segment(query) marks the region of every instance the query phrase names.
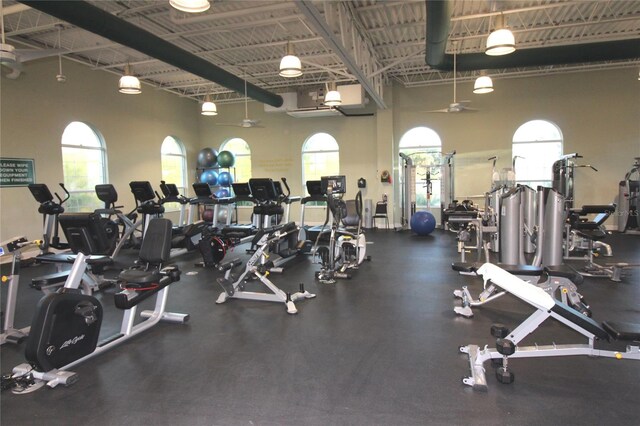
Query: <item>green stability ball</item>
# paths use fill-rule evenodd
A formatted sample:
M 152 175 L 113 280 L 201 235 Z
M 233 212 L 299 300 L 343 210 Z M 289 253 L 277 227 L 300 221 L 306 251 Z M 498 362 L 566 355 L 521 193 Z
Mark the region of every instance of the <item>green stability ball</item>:
M 235 163 L 235 155 L 229 151 L 224 150 L 220 152 L 217 157 L 218 165 L 221 167 L 233 167 Z

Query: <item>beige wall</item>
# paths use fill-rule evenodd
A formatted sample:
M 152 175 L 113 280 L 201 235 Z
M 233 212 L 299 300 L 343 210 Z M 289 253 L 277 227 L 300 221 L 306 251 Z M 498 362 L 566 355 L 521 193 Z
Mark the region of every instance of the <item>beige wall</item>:
M 1 109 L 0 154 L 5 157 L 34 158 L 36 168 L 36 180 L 59 192 L 57 182 L 63 182 L 61 150 L 60 146 L 62 133 L 67 124 L 73 121 L 88 122 L 100 131 L 107 145 L 109 182 L 114 184 L 118 191 L 120 204 L 124 204 L 128 210 L 135 205 L 127 184 L 133 180 L 149 180 L 157 185 L 161 179 L 160 146 L 167 134 L 177 136 L 186 146 L 190 170 L 195 167 L 193 160 L 199 148 L 197 103 L 145 86 L 141 95 L 124 95 L 117 92 L 118 76 L 98 71 L 67 61 L 62 64 L 68 82 L 61 84 L 56 82 L 57 60 L 29 62 L 24 74 L 15 80 L 1 79 Z M 41 218 L 37 212 L 37 205 L 26 187 L 0 189 L 1 213 L 0 239 L 21 235 L 36 238 L 41 234 Z
M 302 194 L 300 154 L 303 142 L 315 132 L 323 131 L 333 135 L 340 144 L 340 172 L 347 176 L 349 196 L 355 194 L 357 178 L 364 177 L 369 184 L 363 196 L 377 201 L 386 193 L 393 205 L 397 196 L 391 185 L 379 183 L 381 170 L 397 171 L 397 144 L 404 132 L 420 124 L 433 128 L 442 138 L 444 151 L 456 150 L 456 197 L 479 194 L 487 190 L 490 183 L 490 164 L 485 160 L 492 155 L 500 155 L 499 167 L 506 167 L 511 161 L 511 139 L 518 126 L 531 119 L 547 119 L 556 123 L 563 132 L 566 153 L 577 151 L 601 171 L 595 173 L 579 168 L 576 184 L 577 204 L 611 202 L 617 190 L 617 183 L 632 164 L 632 157 L 640 155 L 640 119 L 639 84 L 635 68 L 526 78 L 494 79 L 496 92 L 485 95 L 472 95 L 470 82 L 459 84 L 458 99 L 469 99 L 480 112 L 465 114 L 428 114 L 420 111 L 442 108 L 452 101 L 452 85 L 407 89 L 397 86 L 385 88 L 385 99 L 389 108 L 370 117 L 293 118 L 281 113 L 265 113 L 262 103 L 249 102 L 249 117 L 262 120 L 263 128 L 247 129 L 214 125 L 241 121 L 244 115 L 244 105 L 220 104 L 217 117 L 200 117 L 197 103 L 148 87 L 138 96 L 125 96 L 116 91 L 118 76 L 97 71 L 66 61 L 63 66 L 68 79 L 66 84 L 56 83 L 57 63 L 51 60 L 29 63 L 25 74 L 16 81 L 1 79 L 1 156 L 35 158 L 37 180 L 53 187 L 62 180 L 60 138 L 65 125 L 74 120 L 89 122 L 102 132 L 108 148 L 110 182 L 118 189 L 121 201 L 129 208 L 134 204 L 127 185 L 130 180 L 150 180 L 156 186 L 160 179 L 160 144 L 166 135 L 175 135 L 187 146 L 190 178 L 195 177 L 195 161 L 198 150 L 207 146 L 217 148 L 230 137 L 242 137 L 252 148 L 253 177 L 288 178 L 293 194 Z M 40 220 L 36 205 L 26 188 L 1 188 L 0 192 L 1 238 L 22 234 L 35 238 L 40 232 Z M 325 217 L 321 209 L 307 217 L 316 223 Z M 296 205 L 291 217 L 298 221 L 300 209 Z M 400 221 L 396 210 L 395 223 Z

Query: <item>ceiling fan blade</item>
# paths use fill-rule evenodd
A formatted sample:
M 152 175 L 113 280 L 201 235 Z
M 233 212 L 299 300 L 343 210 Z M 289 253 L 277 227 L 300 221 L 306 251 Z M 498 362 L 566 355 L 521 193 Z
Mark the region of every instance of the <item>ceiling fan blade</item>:
M 459 112 L 475 112 L 479 111 L 478 109 L 474 108 L 467 107 L 463 107 Z
M 243 125 L 238 123 L 214 123 L 214 125 L 219 126 L 237 127 L 243 127 Z
M 447 108 L 442 109 L 434 110 L 421 111 L 419 112 L 434 113 L 448 113 L 451 111 Z

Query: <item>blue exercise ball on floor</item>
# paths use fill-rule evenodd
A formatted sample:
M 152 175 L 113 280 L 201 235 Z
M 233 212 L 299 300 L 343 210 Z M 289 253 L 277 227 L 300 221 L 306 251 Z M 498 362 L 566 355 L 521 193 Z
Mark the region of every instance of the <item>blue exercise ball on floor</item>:
M 425 211 L 416 211 L 411 218 L 410 222 L 410 226 L 413 232 L 421 236 L 425 236 L 430 234 L 434 230 L 436 226 L 436 220 L 434 216 L 431 212 Z
M 198 166 L 203 168 L 214 167 L 218 160 L 218 155 L 217 151 L 211 148 L 203 148 L 198 154 L 197 160 Z
M 206 183 L 213 186 L 213 185 L 217 185 L 218 181 L 218 175 L 216 171 L 212 170 L 205 170 L 201 173 L 200 178 L 200 182 L 202 183 Z
M 222 172 L 220 172 L 218 176 L 218 183 L 220 186 L 229 187 L 233 183 L 233 179 L 230 173 L 226 171 Z

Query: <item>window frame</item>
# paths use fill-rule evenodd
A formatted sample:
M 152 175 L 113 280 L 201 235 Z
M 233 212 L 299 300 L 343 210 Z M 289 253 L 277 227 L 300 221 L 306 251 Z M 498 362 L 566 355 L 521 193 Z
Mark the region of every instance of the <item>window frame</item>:
M 549 167 L 549 172 L 546 179 L 518 179 L 518 163 L 522 164 L 520 159 L 515 162 L 515 167 L 516 183 L 530 186 L 535 189 L 539 186 L 551 187 L 552 183 L 551 167 L 553 163 L 563 155 L 564 149 L 564 137 L 561 128 L 555 123 L 549 120 L 543 119 L 533 119 L 525 122 L 520 125 L 513 134 L 511 147 L 512 155 L 512 160 L 517 154 L 514 149 L 515 146 L 523 146 L 530 145 L 540 146 L 553 144 L 555 145 L 559 144 L 559 158 L 554 158 Z M 524 127 L 536 122 L 541 122 L 553 127 L 555 131 L 558 135 L 560 139 L 544 139 L 542 140 L 534 138 L 527 140 L 514 141 L 516 136 L 520 131 Z M 535 167 L 540 168 L 537 161 L 532 160 Z M 544 155 L 543 157 L 547 158 L 551 156 Z
M 417 153 L 434 154 L 442 160 L 442 139 L 438 133 L 433 129 L 424 125 L 417 125 L 404 132 L 400 138 L 398 144 L 398 152 L 403 153 L 407 152 L 408 155 Z M 432 178 L 432 197 L 430 201 L 430 206 L 426 206 L 426 194 L 424 197 L 425 201 L 424 205 L 418 203 L 419 195 L 418 186 L 420 181 L 416 175 L 416 201 L 415 199 L 416 209 L 428 209 L 440 208 L 442 200 L 440 198 L 442 191 L 442 178 Z M 437 139 L 438 144 L 431 144 L 409 145 L 403 146 L 403 141 L 409 134 L 418 129 L 425 129 Z M 405 177 L 400 172 L 399 184 L 403 186 Z M 419 169 L 416 166 L 416 171 Z
M 175 158 L 180 158 L 180 160 L 182 182 L 166 182 L 176 184 L 177 188 L 181 195 L 187 196 L 188 190 L 188 176 L 186 148 L 183 143 L 178 137 L 171 135 L 167 135 L 163 140 L 161 146 L 161 172 L 162 180 L 165 180 L 164 175 L 165 170 L 164 167 L 164 157 Z M 165 153 L 163 152 L 165 144 L 169 141 L 172 142 L 177 146 L 181 153 Z M 179 211 L 182 206 L 178 203 L 168 203 L 164 205 L 169 207 L 165 207 L 167 212 Z
M 100 184 L 105 184 L 109 182 L 108 173 L 108 160 L 106 143 L 102 134 L 96 127 L 86 122 L 76 120 L 68 123 L 65 127 L 61 136 L 61 144 L 60 142 L 62 160 L 63 178 L 66 188 L 70 195 L 70 200 L 73 200 L 73 194 L 91 194 L 95 199 L 95 203 L 91 205 L 78 205 L 77 207 L 71 203 L 67 204 L 67 211 L 72 212 L 82 212 L 87 211 L 83 208 L 89 207 L 92 211 L 103 206 L 99 200 L 95 195 L 95 187 L 80 190 L 70 189 L 70 185 L 66 182 L 67 178 L 64 173 L 65 167 L 65 149 L 92 151 L 96 151 L 100 152 L 101 173 L 102 179 Z M 92 145 L 74 144 L 65 143 L 65 134 L 70 126 L 74 125 L 77 123 L 84 126 L 93 133 L 99 146 Z
M 322 173 L 321 176 L 334 175 L 340 175 L 340 145 L 336 138 L 328 132 L 320 131 L 312 134 L 306 138 L 301 147 L 301 177 L 304 196 L 309 196 L 306 185 L 307 180 L 311 180 L 305 176 L 305 155 L 330 154 L 337 154 L 337 159 L 338 169 L 334 172 L 330 172 Z M 305 150 L 305 148 L 310 142 L 314 143 L 313 138 L 319 135 L 326 135 L 331 138 L 332 142 L 335 144 L 335 148 L 331 149 L 311 150 Z M 325 208 L 325 203 L 315 202 L 308 202 L 305 207 L 316 208 Z M 316 179 L 320 179 L 319 175 Z
M 232 176 L 235 182 L 243 183 L 247 183 L 253 176 L 252 170 L 253 166 L 252 159 L 252 152 L 251 147 L 248 141 L 241 137 L 234 136 L 227 139 L 221 144 L 219 148 L 219 152 L 226 150 L 232 152 L 236 159 L 236 165 L 238 162 L 239 158 L 248 157 L 249 162 L 249 166 L 248 177 L 245 182 L 241 182 L 241 180 L 237 179 L 237 166 L 235 165 L 231 168 L 233 171 Z M 246 146 L 248 153 L 238 153 L 232 149 L 228 149 L 227 146 L 236 140 L 243 141 Z M 253 203 L 246 201 L 240 201 L 236 203 L 237 207 L 242 208 L 253 208 Z M 232 188 L 230 192 L 232 193 Z

